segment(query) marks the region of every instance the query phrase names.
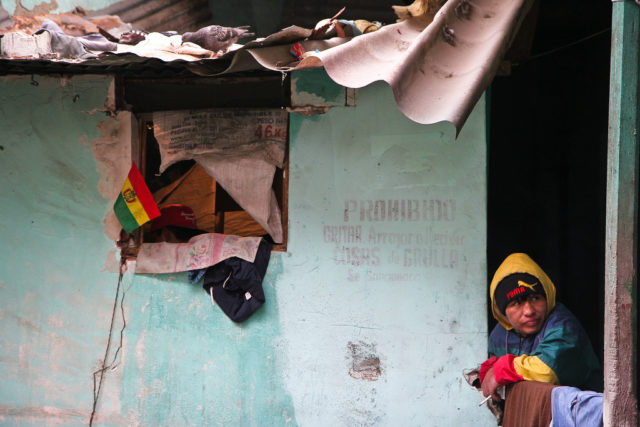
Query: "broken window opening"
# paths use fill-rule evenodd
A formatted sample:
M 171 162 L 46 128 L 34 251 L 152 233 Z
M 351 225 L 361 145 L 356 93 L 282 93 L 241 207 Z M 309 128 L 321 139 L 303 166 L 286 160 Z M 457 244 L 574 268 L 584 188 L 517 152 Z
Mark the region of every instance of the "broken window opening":
M 201 161 L 203 156 L 193 156 L 197 159 L 178 160 L 168 166 L 161 172 L 163 162 L 160 145 L 156 136 L 153 113 L 139 114 L 140 136 L 139 163 L 146 182 L 159 208 L 174 204 L 188 205 L 194 211 L 197 228 L 205 232 L 246 237 L 264 236 L 270 234 L 244 209 L 236 201 L 211 174 L 211 165 Z M 271 187 L 280 216 L 278 218 L 282 242 L 273 246 L 273 251 L 286 251 L 287 232 L 288 154 L 288 136 L 284 145 L 285 150 L 281 167 L 276 166 Z M 140 235 L 140 243 L 159 242 L 158 235 L 151 230 L 151 222 L 143 226 Z M 285 130 L 288 130 L 288 116 Z M 183 236 L 187 241 L 189 236 Z

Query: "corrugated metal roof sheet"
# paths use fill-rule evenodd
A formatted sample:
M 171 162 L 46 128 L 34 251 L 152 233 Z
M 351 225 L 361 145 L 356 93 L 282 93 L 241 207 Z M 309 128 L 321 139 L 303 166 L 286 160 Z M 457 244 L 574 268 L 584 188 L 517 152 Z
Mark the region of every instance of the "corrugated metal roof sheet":
M 207 0 L 125 0 L 106 8 L 89 13 L 88 16 L 113 15 L 119 16 L 125 22 L 131 23 L 133 27 L 151 32 L 176 31 L 180 33 L 196 30 L 205 26 L 213 24 L 210 8 Z
M 432 22 L 424 28 L 417 27 L 408 21 L 387 26 L 376 32 L 357 37 L 351 42 L 320 53 L 318 56 L 330 77 L 337 83 L 347 87 L 361 87 L 382 79 L 392 87 L 397 104 L 405 115 L 416 122 L 426 124 L 448 121 L 454 124 L 458 132 L 476 103 L 492 80 L 523 19 L 534 2 L 533 0 L 508 0 L 504 1 L 488 0 L 449 0 L 437 13 Z

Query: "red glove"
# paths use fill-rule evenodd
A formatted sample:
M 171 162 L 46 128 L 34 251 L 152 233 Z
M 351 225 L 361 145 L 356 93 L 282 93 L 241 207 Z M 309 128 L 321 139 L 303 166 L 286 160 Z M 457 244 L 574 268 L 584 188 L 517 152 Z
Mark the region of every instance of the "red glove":
M 494 364 L 498 359 L 497 355 L 492 357 L 488 359 L 484 362 L 481 365 L 479 373 L 480 382 L 482 383 L 487 372 Z
M 509 354 L 503 356 L 498 359 L 493 364 L 493 373 L 496 380 L 500 385 L 506 385 L 515 382 L 525 380 L 522 376 L 516 372 L 513 361 L 517 356 Z

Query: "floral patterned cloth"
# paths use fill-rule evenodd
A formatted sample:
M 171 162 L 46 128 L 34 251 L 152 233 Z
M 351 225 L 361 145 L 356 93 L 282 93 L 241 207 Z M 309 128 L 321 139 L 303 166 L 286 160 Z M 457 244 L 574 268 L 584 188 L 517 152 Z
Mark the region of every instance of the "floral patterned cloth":
M 237 257 L 250 262 L 254 261 L 262 237 L 243 237 L 213 233 L 208 233 L 195 236 L 186 243 L 145 243 L 141 245 L 136 264 L 136 273 L 170 273 L 194 270 L 206 268 L 232 257 Z

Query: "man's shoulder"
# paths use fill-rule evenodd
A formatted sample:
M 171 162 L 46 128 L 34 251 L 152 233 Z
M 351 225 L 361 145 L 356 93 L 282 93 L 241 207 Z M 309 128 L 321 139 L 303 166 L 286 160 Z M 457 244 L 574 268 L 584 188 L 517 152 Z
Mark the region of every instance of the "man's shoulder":
M 578 320 L 574 314 L 563 304 L 558 302 L 550 313 L 548 317 L 548 323 L 557 323 L 559 324 L 567 322 L 574 322 L 578 323 Z
M 577 318 L 566 306 L 561 303 L 557 303 L 549 315 L 544 327 L 543 330 L 547 331 L 560 329 L 565 330 L 569 330 L 576 334 L 583 334 L 583 328 L 580 322 Z
M 502 325 L 498 323 L 492 330 L 489 336 L 489 348 L 504 347 L 507 331 Z
M 497 323 L 494 327 L 490 333 L 490 336 L 492 336 L 496 334 L 503 335 L 507 332 L 505 328 L 499 323 Z

